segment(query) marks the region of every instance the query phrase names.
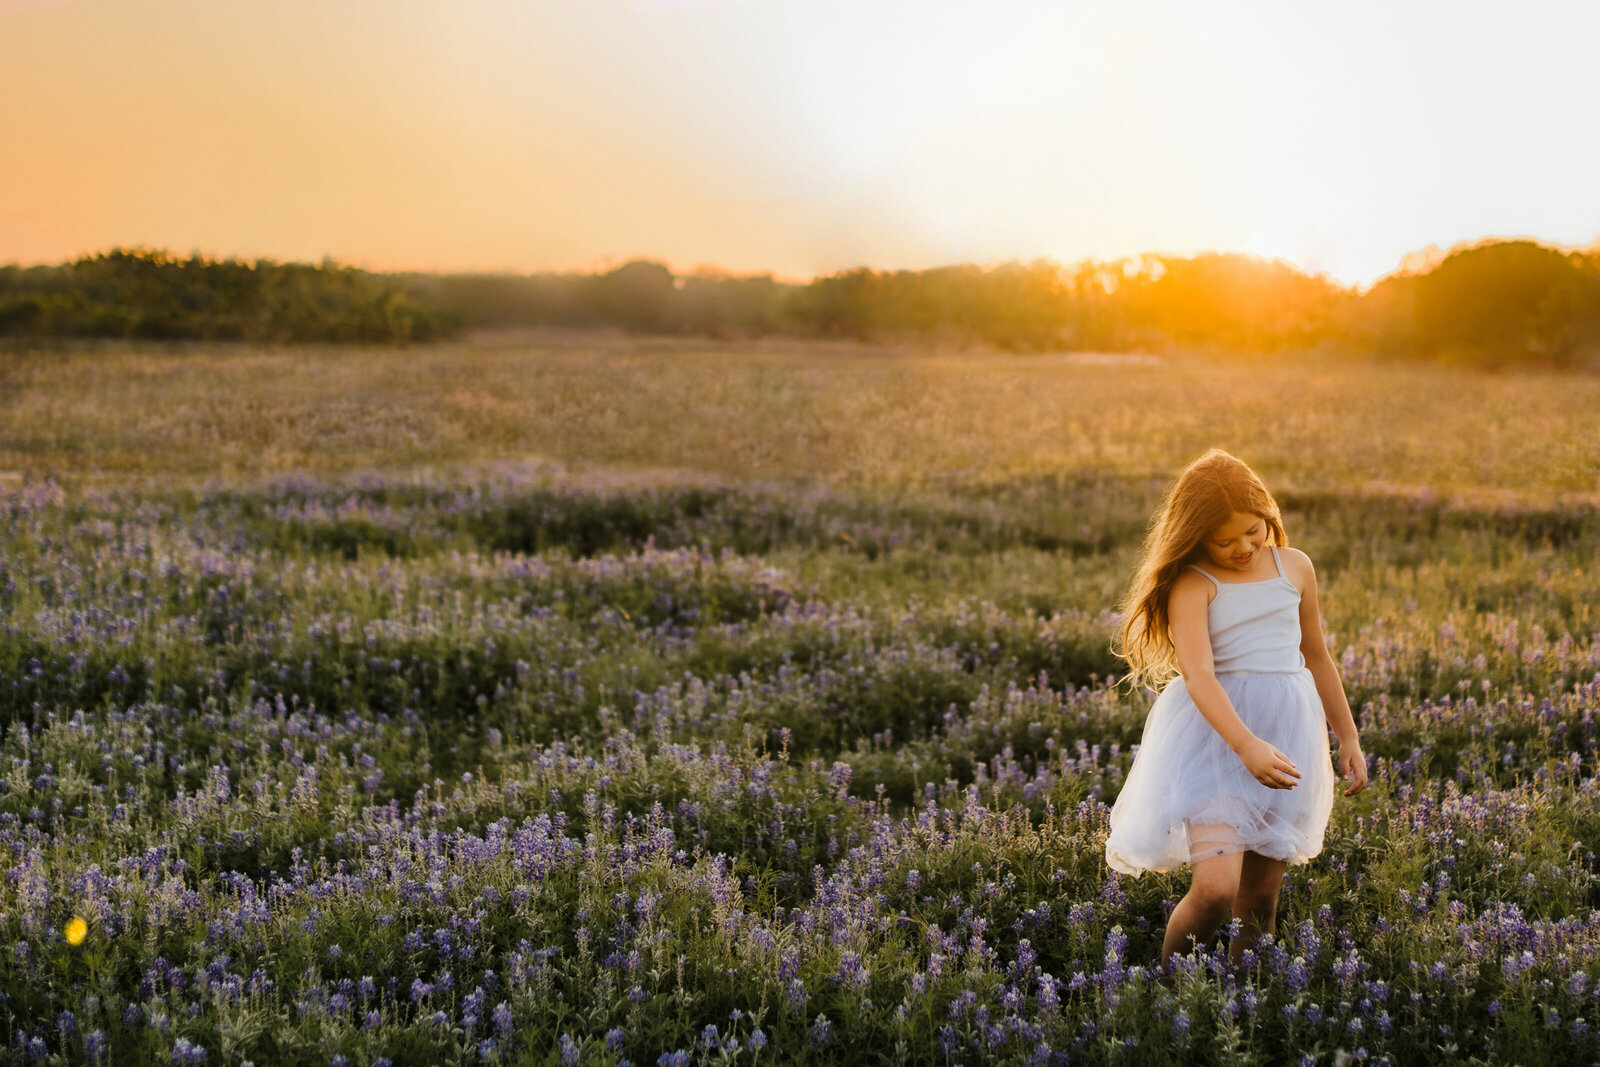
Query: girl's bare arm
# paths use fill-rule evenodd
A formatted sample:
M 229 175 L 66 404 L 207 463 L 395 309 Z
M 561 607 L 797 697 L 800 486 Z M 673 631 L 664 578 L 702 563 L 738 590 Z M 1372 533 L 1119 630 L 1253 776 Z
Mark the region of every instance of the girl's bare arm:
M 1366 758 L 1360 747 L 1357 729 L 1336 666 L 1323 638 L 1315 572 L 1309 558 L 1299 550 L 1287 548 L 1282 551 L 1286 561 L 1286 571 L 1302 592 L 1300 614 L 1302 634 L 1301 651 L 1312 674 L 1328 722 L 1340 744 L 1335 760 L 1341 776 L 1351 780 L 1343 795 L 1351 796 L 1362 791 L 1368 783 Z
M 1322 629 L 1315 571 L 1309 557 L 1297 549 L 1286 548 L 1281 551 L 1286 560 L 1286 570 L 1301 589 L 1300 622 L 1302 635 L 1301 650 L 1308 668 L 1311 672 L 1329 724 L 1342 747 L 1355 747 L 1359 745 L 1357 729 L 1336 665 L 1326 645 Z

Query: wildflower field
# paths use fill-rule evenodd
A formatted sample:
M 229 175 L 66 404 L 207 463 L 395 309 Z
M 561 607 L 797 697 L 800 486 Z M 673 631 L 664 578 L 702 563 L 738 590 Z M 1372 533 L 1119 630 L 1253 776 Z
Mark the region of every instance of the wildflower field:
M 3 354 L 0 503 L 0 1063 L 231 1064 L 1212 1063 L 1600 1063 L 1600 447 L 1594 378 L 1348 365 L 1152 365 L 1084 360 L 697 350 L 616 342 L 387 353 L 145 350 Z M 1276 933 L 1230 969 L 1225 931 L 1167 989 L 1152 978 L 1166 915 L 1187 888 L 1188 868 L 1125 879 L 1105 865 L 1106 815 L 1133 757 L 1151 695 L 1114 686 L 1113 610 L 1160 492 L 1181 463 L 1214 443 L 1253 463 L 1280 498 L 1290 538 L 1317 563 L 1328 639 L 1355 711 L 1373 782 L 1358 797 L 1337 796 L 1323 854 L 1286 872 Z

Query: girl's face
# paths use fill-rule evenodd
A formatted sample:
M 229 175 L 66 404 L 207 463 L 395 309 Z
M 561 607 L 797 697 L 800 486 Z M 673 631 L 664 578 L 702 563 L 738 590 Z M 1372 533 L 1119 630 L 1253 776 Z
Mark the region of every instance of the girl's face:
M 1235 512 L 1230 520 L 1215 529 L 1202 539 L 1201 544 L 1212 563 L 1220 569 L 1242 572 L 1252 571 L 1260 553 L 1267 542 L 1269 528 L 1264 518 L 1251 512 Z

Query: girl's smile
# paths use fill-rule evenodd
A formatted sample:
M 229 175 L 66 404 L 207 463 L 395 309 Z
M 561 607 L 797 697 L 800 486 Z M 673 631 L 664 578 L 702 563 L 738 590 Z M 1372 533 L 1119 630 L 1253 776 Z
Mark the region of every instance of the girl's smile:
M 1267 524 L 1261 516 L 1248 512 L 1235 512 L 1229 521 L 1217 527 L 1201 542 L 1211 562 L 1219 568 L 1245 574 L 1250 573 L 1268 536 Z

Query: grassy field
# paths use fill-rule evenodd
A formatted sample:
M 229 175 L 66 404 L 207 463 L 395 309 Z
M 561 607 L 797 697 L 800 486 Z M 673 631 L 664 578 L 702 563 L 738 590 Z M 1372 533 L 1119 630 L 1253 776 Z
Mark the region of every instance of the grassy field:
M 482 335 L 473 342 L 406 349 L 137 347 L 111 342 L 60 351 L 7 353 L 0 362 L 0 468 L 69 474 L 327 472 L 499 459 L 553 460 L 570 465 L 694 469 L 737 480 L 806 478 L 873 488 L 956 484 L 965 487 L 1064 473 L 1162 478 L 1213 443 L 1248 457 L 1277 488 L 1346 488 L 1372 482 L 1407 489 L 1595 494 L 1600 452 L 1600 377 L 1546 372 L 1497 374 L 1415 365 L 1296 359 L 1231 362 L 1098 357 L 1077 354 L 983 355 L 774 340 L 744 345 L 609 334 L 535 332 Z
M 1600 722 L 1600 379 L 1294 360 L 1235 363 L 878 350 L 843 344 L 720 344 L 544 332 L 401 350 L 90 347 L 0 354 L 0 939 L 0 1063 L 570 1063 L 1515 1063 L 1600 1061 Z M 1182 462 L 1215 443 L 1251 461 L 1279 495 L 1291 539 L 1317 561 L 1327 631 L 1369 754 L 1372 786 L 1336 803 L 1323 854 L 1286 875 L 1276 938 L 1230 972 L 1221 936 L 1170 991 L 1148 973 L 1188 870 L 1125 879 L 1105 866 L 1106 813 L 1133 758 L 1150 695 L 1111 687 L 1113 611 L 1160 490 Z

